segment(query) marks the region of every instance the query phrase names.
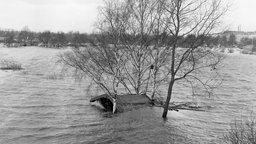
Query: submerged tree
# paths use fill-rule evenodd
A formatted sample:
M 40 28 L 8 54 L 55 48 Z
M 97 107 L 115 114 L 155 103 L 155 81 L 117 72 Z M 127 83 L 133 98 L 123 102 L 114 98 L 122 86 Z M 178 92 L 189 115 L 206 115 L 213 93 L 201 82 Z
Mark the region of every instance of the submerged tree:
M 81 72 L 90 78 L 105 91 L 110 95 L 116 95 L 121 93 L 142 94 L 149 94 L 153 100 L 161 85 L 168 84 L 168 92 L 165 103 L 162 117 L 166 118 L 175 82 L 182 80 L 190 85 L 195 91 L 198 85 L 202 86 L 204 90 L 210 93 L 215 84 L 213 81 L 216 77 L 217 71 L 217 66 L 223 57 L 205 48 L 201 47 L 204 44 L 206 36 L 219 24 L 221 16 L 226 12 L 222 5 L 221 0 L 113 0 L 107 0 L 101 10 L 101 18 L 97 24 L 97 28 L 100 35 L 93 41 L 90 48 L 84 48 L 76 49 L 61 56 L 62 61 L 67 65 L 76 69 L 76 72 Z M 186 48 L 177 47 L 183 42 L 182 37 L 187 37 Z
M 196 81 L 203 86 L 207 92 L 211 92 L 211 90 L 214 86 L 212 82 L 213 79 L 207 79 L 207 77 L 211 76 L 217 72 L 217 66 L 222 58 L 222 57 L 208 50 L 201 47 L 205 38 L 204 36 L 207 35 L 219 24 L 221 16 L 225 13 L 226 9 L 223 9 L 222 5 L 221 0 L 176 0 L 172 1 L 164 1 L 165 3 L 168 19 L 166 22 L 168 29 L 169 34 L 176 38 L 175 39 L 172 44 L 167 46 L 166 49 L 171 49 L 171 55 L 170 78 L 167 97 L 164 107 L 164 111 L 162 116 L 164 119 L 167 115 L 170 100 L 172 95 L 173 87 L 176 81 L 183 80 L 189 82 L 193 88 Z M 188 35 L 190 34 L 195 34 L 197 37 L 192 40 L 190 45 L 184 50 L 178 51 L 177 45 L 179 37 Z M 210 74 L 204 75 L 208 72 L 212 73 Z
M 107 93 L 116 95 L 124 92 L 132 94 L 140 94 L 151 93 L 151 97 L 153 98 L 157 90 L 160 83 L 165 80 L 166 74 L 160 77 L 160 73 L 165 72 L 159 67 L 163 67 L 167 63 L 168 53 L 163 52 L 160 48 L 163 40 L 167 39 L 167 35 L 163 34 L 162 26 L 160 17 L 163 13 L 163 4 L 155 0 L 149 1 L 129 1 L 105 1 L 105 7 L 101 8 L 102 18 L 97 24 L 100 35 L 96 36 L 94 41 L 92 43 L 92 48 L 73 50 L 73 55 L 70 53 L 62 58 L 67 64 L 80 70 L 81 70 L 94 80 L 98 85 L 104 89 Z M 83 65 L 77 67 L 77 61 L 78 62 Z M 152 90 L 148 91 L 151 86 Z

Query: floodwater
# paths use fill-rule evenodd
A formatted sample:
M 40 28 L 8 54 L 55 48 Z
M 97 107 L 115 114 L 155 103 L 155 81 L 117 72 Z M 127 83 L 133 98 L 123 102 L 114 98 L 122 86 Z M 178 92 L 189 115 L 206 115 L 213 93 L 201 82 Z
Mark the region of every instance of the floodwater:
M 56 57 L 60 50 L 29 47 L 27 48 L 11 48 L 13 49 L 0 48 L 0 59 L 12 59 L 20 62 L 25 69 L 21 71 L 0 71 L 0 144 L 75 144 L 114 143 L 118 144 L 123 143 L 143 143 L 148 144 L 161 143 L 165 144 L 184 143 L 222 143 L 221 139 L 226 130 L 229 128 L 229 124 L 232 120 L 246 117 L 252 111 L 256 112 L 256 56 L 236 54 L 228 55 L 225 61 L 225 65 L 222 70 L 224 77 L 223 85 L 215 92 L 215 96 L 209 97 L 207 96 L 196 99 L 200 103 L 212 108 L 204 112 L 194 111 L 181 111 L 177 112 L 171 111 L 168 114 L 168 118 L 165 122 L 161 117 L 162 109 L 149 107 L 141 108 L 123 113 L 114 115 L 101 109 L 97 104 L 92 104 L 88 101 L 94 94 L 88 92 L 85 88 L 89 85 L 89 81 L 76 82 L 69 76 L 63 76 L 60 72 L 61 69 L 55 65 Z M 183 102 L 194 101 L 189 92 L 179 87 L 174 93 L 173 101 Z

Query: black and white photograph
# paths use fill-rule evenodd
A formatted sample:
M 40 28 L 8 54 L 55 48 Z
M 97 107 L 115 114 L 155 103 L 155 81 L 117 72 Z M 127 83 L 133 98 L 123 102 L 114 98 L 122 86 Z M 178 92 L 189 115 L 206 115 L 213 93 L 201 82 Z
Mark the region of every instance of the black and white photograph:
M 0 0 L 0 144 L 256 144 L 256 0 L 251 0 Z

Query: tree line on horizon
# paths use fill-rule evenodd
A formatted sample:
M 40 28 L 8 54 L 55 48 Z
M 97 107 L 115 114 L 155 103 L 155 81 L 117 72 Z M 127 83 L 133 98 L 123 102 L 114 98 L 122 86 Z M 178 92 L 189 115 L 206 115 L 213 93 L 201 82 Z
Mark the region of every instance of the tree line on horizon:
M 53 32 L 49 31 L 39 32 L 34 32 L 27 29 L 24 29 L 20 31 L 8 31 L 2 30 L 0 31 L 1 43 L 4 43 L 5 46 L 10 47 L 32 46 L 48 47 L 53 48 L 58 48 L 67 46 L 71 46 L 76 47 L 83 46 L 83 44 L 87 43 L 92 40 L 93 36 L 93 34 L 82 33 L 78 32 L 70 32 L 66 33 L 62 32 Z
M 100 37 L 104 37 L 104 43 L 110 44 L 114 43 L 111 37 L 107 37 L 109 34 L 99 33 L 88 34 L 86 33 L 74 32 L 72 31 L 67 33 L 61 32 L 54 32 L 48 31 L 40 32 L 36 32 L 30 31 L 27 27 L 20 31 L 16 31 L 2 30 L 1 29 L 0 34 L 1 39 L 0 42 L 5 44 L 5 46 L 10 47 L 31 46 L 50 47 L 57 48 L 70 46 L 75 47 L 79 47 L 84 46 L 88 43 L 92 43 L 95 39 Z M 180 38 L 178 43 L 179 47 L 188 47 L 193 41 L 199 37 L 201 41 L 197 43 L 203 43 L 204 46 L 212 48 L 215 47 L 237 47 L 241 48 L 245 46 L 250 45 L 256 46 L 256 38 L 251 38 L 245 37 L 238 41 L 236 35 L 232 34 L 228 36 L 224 35 L 213 36 L 211 35 L 197 35 L 191 34 Z M 153 45 L 155 37 L 162 37 L 161 44 L 165 44 L 174 38 L 170 36 L 166 36 L 164 32 L 160 35 L 148 35 L 143 41 L 150 41 Z M 124 34 L 127 41 L 140 37 L 139 35 L 133 36 L 126 34 Z

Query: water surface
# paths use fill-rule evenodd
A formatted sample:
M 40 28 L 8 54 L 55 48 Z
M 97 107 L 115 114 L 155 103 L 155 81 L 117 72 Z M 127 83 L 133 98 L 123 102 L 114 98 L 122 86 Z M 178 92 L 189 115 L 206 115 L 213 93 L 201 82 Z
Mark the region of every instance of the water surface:
M 64 76 L 59 73 L 61 69 L 55 66 L 56 56 L 61 50 L 46 49 L 31 47 L 27 48 L 11 49 L 0 48 L 0 54 L 1 58 L 12 58 L 22 63 L 24 70 L 12 72 L 8 71 L 0 71 L 0 143 L 7 144 L 68 144 L 72 143 L 76 144 L 105 143 L 144 143 L 148 144 L 161 143 L 165 144 L 168 143 L 222 143 L 220 138 L 229 126 L 230 120 L 247 116 L 252 111 L 256 111 L 256 56 L 235 54 L 227 56 L 222 71 L 224 77 L 224 81 L 221 87 L 215 91 L 216 96 L 212 97 L 205 96 L 195 99 L 202 105 L 206 105 L 212 108 L 205 112 L 187 111 L 169 112 L 166 122 L 161 117 L 162 109 L 148 107 L 113 115 L 103 110 L 96 104 L 89 103 L 89 99 L 97 93 L 88 93 L 85 88 L 89 85 L 89 81 L 76 82 L 69 76 Z M 190 96 L 190 92 L 181 87 L 176 87 L 172 101 L 184 102 L 196 100 Z

